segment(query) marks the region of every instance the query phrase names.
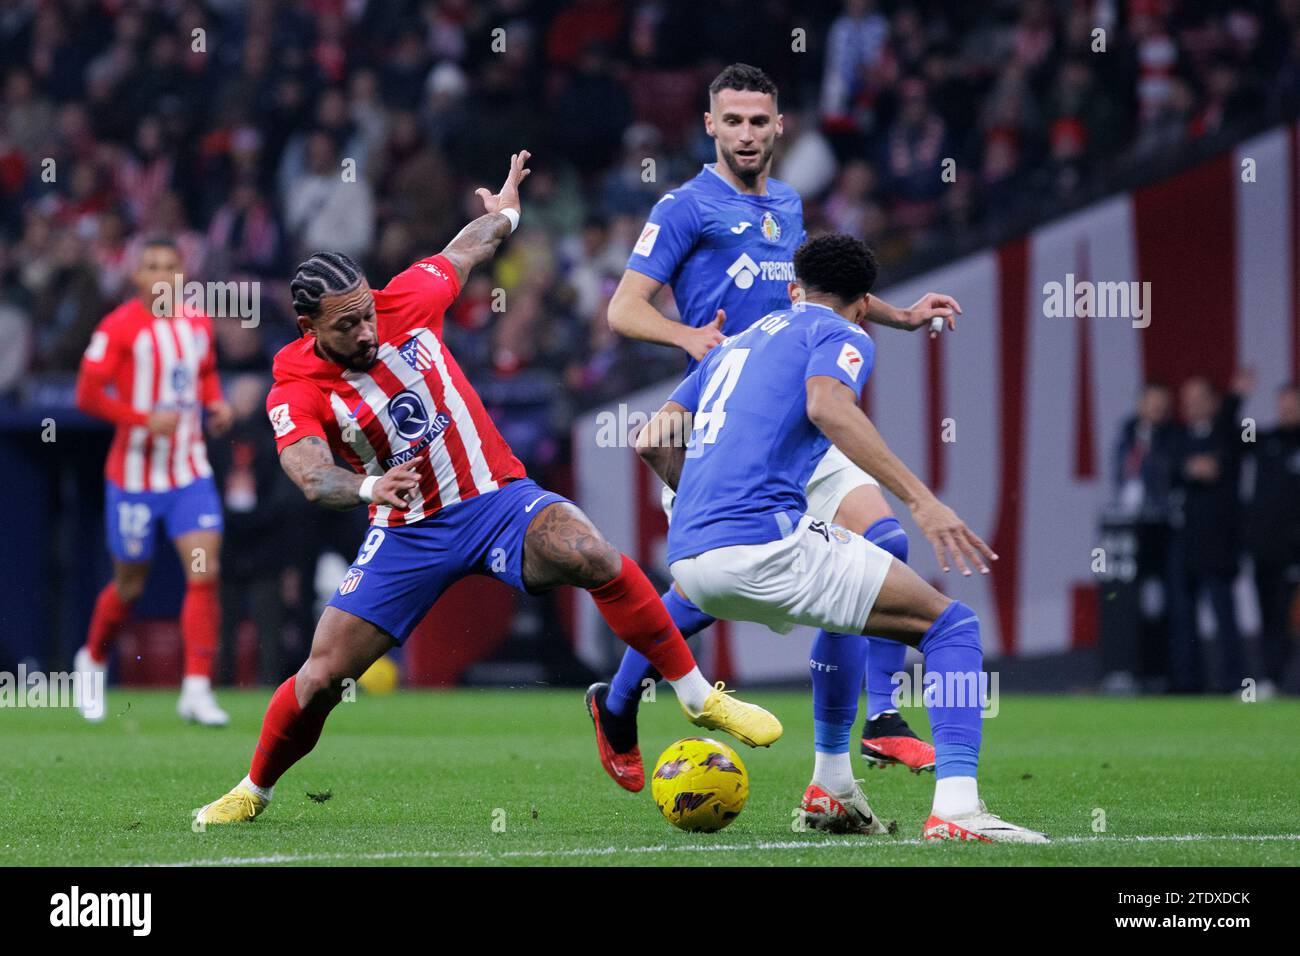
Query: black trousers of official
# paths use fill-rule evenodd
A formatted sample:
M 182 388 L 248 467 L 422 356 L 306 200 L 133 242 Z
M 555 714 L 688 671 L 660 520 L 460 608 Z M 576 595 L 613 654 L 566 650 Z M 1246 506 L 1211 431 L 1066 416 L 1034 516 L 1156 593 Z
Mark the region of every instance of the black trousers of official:
M 1209 684 L 1209 690 L 1226 693 L 1240 690 L 1245 671 L 1241 637 L 1237 620 L 1232 577 L 1224 575 L 1197 574 L 1188 567 L 1185 548 L 1176 539 L 1170 549 L 1167 594 L 1170 622 L 1170 646 L 1171 690 L 1176 693 L 1200 693 L 1207 689 L 1203 674 L 1197 620 L 1197 606 L 1202 595 L 1209 598 L 1216 625 L 1217 664 Z
M 1261 615 L 1260 644 L 1264 671 L 1268 678 L 1281 688 L 1286 676 L 1287 666 L 1293 646 L 1290 631 L 1290 613 L 1299 582 L 1296 578 L 1297 567 L 1291 564 L 1262 560 L 1256 556 L 1254 567 L 1254 579 Z

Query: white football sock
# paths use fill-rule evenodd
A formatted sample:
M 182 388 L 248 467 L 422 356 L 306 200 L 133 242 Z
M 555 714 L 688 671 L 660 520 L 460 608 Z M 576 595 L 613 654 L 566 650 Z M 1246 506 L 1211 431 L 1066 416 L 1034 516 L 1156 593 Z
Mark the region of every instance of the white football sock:
M 954 776 L 940 779 L 936 781 L 932 813 L 943 819 L 948 819 L 954 816 L 980 811 L 977 781 L 975 777 L 967 776 Z
M 703 709 L 708 697 L 714 689 L 703 677 L 698 667 L 694 667 L 689 673 L 678 679 L 669 682 L 672 686 L 680 702 L 692 716 L 698 715 Z
M 815 753 L 815 762 L 813 781 L 836 796 L 845 796 L 851 793 L 855 784 L 849 752 L 837 753 L 825 753 L 819 751 Z
M 250 777 L 247 774 L 239 784 L 247 789 L 264 801 L 269 802 L 272 798 L 274 787 L 268 788 L 263 788 L 258 786 L 252 782 Z
M 200 675 L 188 675 L 183 678 L 181 689 L 182 696 L 187 696 L 191 694 L 207 694 L 211 692 L 211 683 L 209 677 Z

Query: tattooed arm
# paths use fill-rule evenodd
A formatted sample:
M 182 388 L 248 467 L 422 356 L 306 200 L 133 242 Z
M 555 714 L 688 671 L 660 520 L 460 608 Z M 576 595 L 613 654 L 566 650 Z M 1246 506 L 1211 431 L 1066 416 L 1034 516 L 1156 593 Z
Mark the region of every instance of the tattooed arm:
M 315 436 L 309 436 L 285 448 L 279 456 L 282 468 L 301 490 L 309 501 L 336 510 L 346 510 L 364 503 L 359 492 L 365 476 L 337 466 L 326 442 Z M 372 493 L 374 503 L 404 510 L 419 493 L 419 480 L 414 459 L 389 469 L 375 484 Z
M 466 225 L 441 253 L 454 267 L 458 280 L 462 285 L 471 270 L 477 265 L 491 258 L 500 244 L 511 232 L 510 221 L 502 212 L 505 208 L 520 212 L 518 187 L 531 172 L 526 165 L 531 154 L 526 150 L 512 155 L 509 173 L 500 192 L 494 195 L 483 187 L 475 191 L 483 201 L 487 213 Z
M 686 447 L 692 428 L 692 417 L 689 410 L 677 402 L 667 401 L 639 433 L 636 440 L 636 451 L 641 458 L 671 489 L 676 490 L 684 462 Z

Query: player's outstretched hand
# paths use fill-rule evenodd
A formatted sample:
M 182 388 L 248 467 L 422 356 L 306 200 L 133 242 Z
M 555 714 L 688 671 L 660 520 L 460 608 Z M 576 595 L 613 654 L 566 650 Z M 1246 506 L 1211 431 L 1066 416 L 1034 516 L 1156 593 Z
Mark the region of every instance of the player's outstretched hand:
M 938 293 L 926 293 L 906 311 L 906 321 L 912 330 L 929 327 L 931 339 L 937 338 L 941 325 L 933 325 L 932 320 L 937 318 L 953 332 L 956 327 L 956 315 L 961 313 L 961 307 L 954 297 Z
M 508 208 L 520 211 L 519 185 L 532 173 L 527 167 L 527 163 L 531 156 L 529 151 L 524 150 L 511 156 L 510 170 L 500 191 L 493 196 L 488 189 L 480 187 L 475 192 L 482 199 L 487 213 L 496 213 Z
M 997 556 L 981 538 L 967 527 L 954 511 L 932 496 L 913 510 L 913 516 L 922 531 L 933 546 L 940 565 L 944 573 L 950 571 L 950 562 L 957 564 L 963 575 L 968 576 L 972 573 L 967 559 L 983 574 L 989 573 L 986 561 L 997 560 Z
M 713 321 L 707 325 L 697 328 L 688 328 L 685 349 L 692 357 L 697 362 L 703 359 L 706 354 L 725 339 L 722 329 L 726 319 L 724 310 L 718 309 Z
M 150 433 L 159 436 L 173 436 L 179 424 L 180 416 L 179 411 L 173 410 L 152 411 L 148 416 L 147 427 Z
M 404 510 L 420 496 L 416 458 L 397 465 L 387 471 L 373 487 L 372 498 L 374 503 Z

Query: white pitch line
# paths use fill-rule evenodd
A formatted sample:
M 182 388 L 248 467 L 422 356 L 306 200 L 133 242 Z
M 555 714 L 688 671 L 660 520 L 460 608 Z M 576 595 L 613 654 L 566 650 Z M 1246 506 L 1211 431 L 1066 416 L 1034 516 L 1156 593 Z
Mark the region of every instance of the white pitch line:
M 808 849 L 812 850 L 847 849 L 860 851 L 886 847 L 922 845 L 925 841 L 918 839 L 864 841 L 763 841 L 741 844 L 654 845 L 648 846 L 575 848 L 560 850 L 470 851 L 392 851 L 369 853 L 285 854 L 248 857 L 227 857 L 163 863 L 143 863 L 127 865 L 150 867 L 189 867 L 281 864 L 319 862 L 406 860 L 495 860 L 565 858 L 627 854 L 643 854 Z M 1128 844 L 1146 843 L 1300 841 L 1300 834 L 1227 835 L 1186 834 L 1182 835 L 1156 835 L 1065 837 L 1054 839 L 1051 845 Z

